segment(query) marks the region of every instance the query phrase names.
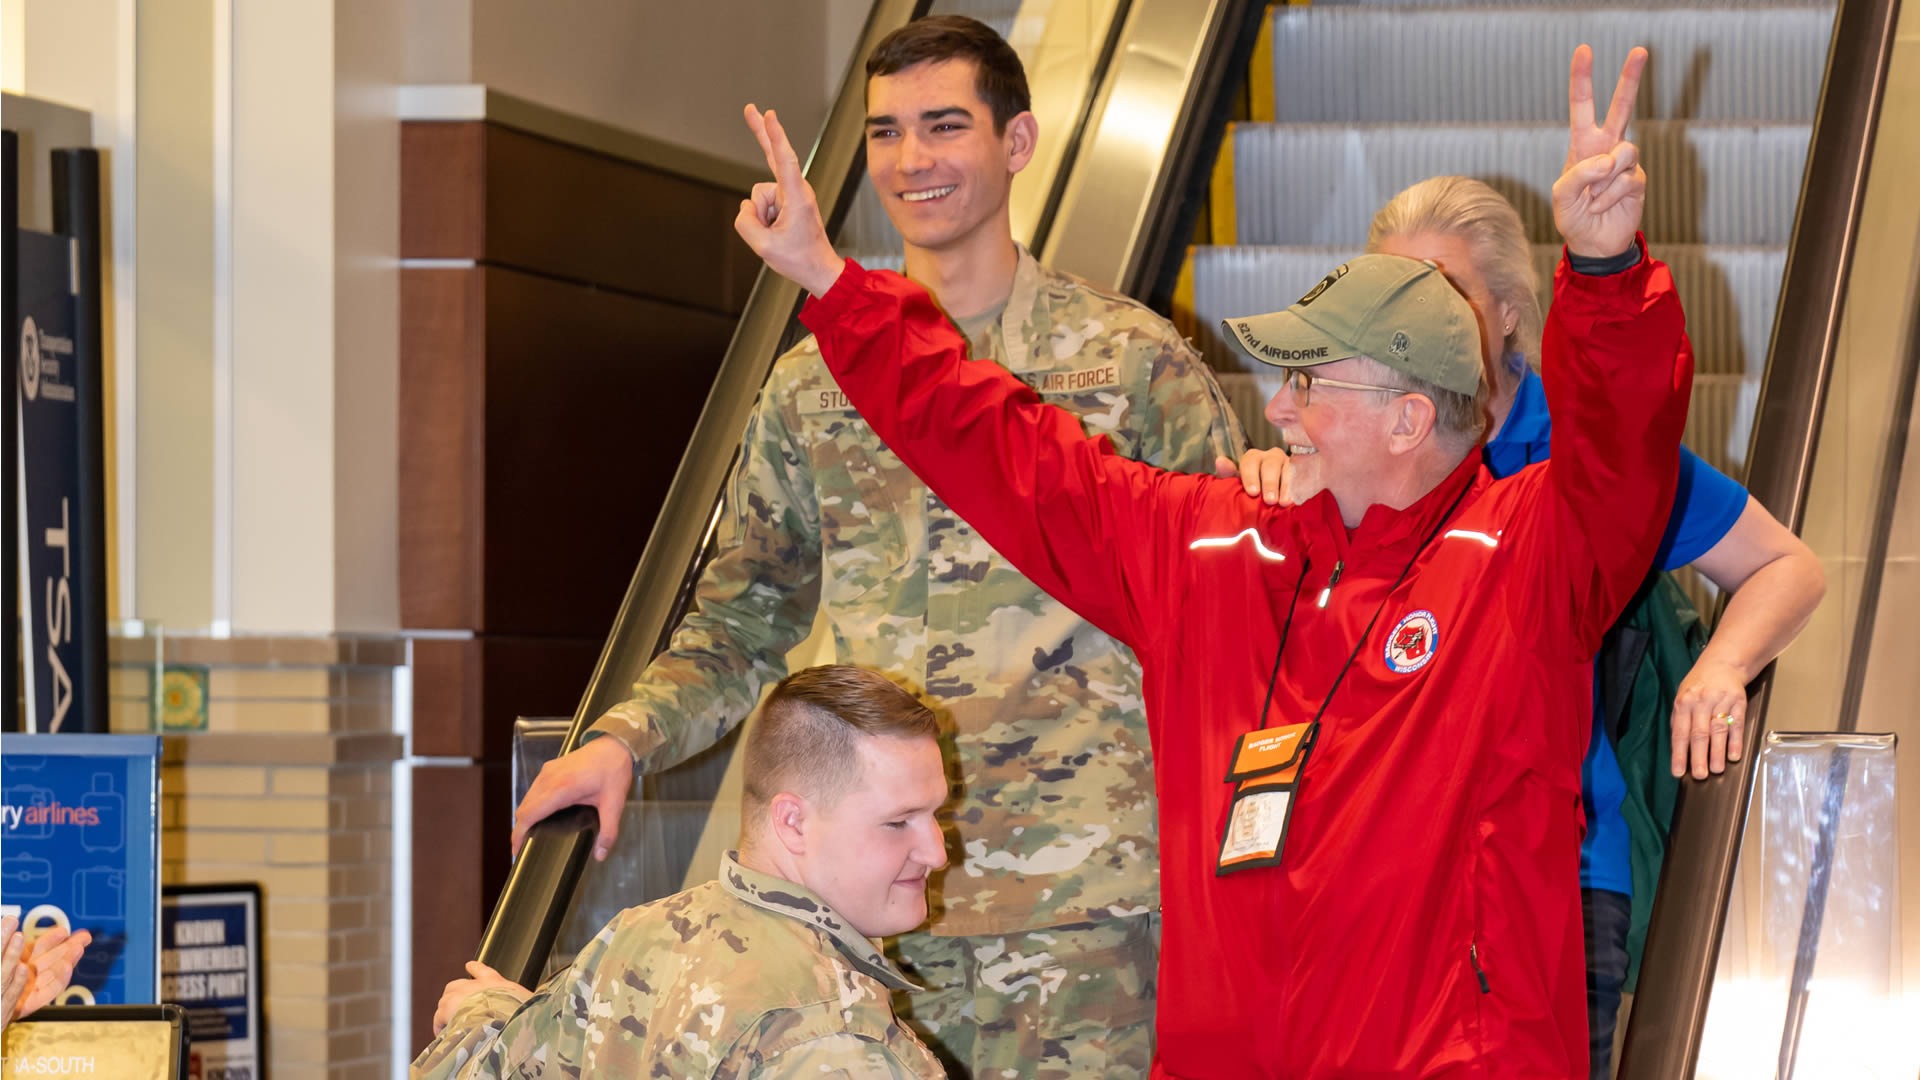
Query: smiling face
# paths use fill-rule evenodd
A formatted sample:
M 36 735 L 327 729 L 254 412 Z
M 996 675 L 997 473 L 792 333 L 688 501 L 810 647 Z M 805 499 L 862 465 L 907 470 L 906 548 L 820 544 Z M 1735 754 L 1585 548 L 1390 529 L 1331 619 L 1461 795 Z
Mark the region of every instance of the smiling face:
M 1294 498 L 1303 503 L 1325 489 L 1333 492 L 1345 512 L 1351 502 L 1362 510 L 1373 501 L 1367 479 L 1375 472 L 1387 447 L 1393 423 L 1392 406 L 1401 394 L 1346 389 L 1315 384 L 1305 405 L 1298 403 L 1292 390 L 1284 386 L 1270 399 L 1264 415 L 1276 427 L 1292 458 L 1289 484 Z M 1380 370 L 1352 357 L 1309 367 L 1315 377 L 1364 384 L 1380 382 Z
M 1012 178 L 1031 159 L 1036 128 L 1031 112 L 1022 112 L 1009 120 L 1003 132 L 996 133 L 990 107 L 979 95 L 974 61 L 963 59 L 921 63 L 868 80 L 866 154 L 868 174 L 891 220 L 909 246 L 946 254 L 982 240 L 1003 243 L 1009 234 L 1008 201 Z
M 824 805 L 809 804 L 803 829 L 804 849 L 796 854 L 802 883 L 815 892 L 865 936 L 878 938 L 902 933 L 921 925 L 928 916 L 927 876 L 947 863 L 945 839 L 934 815 L 948 796 L 948 782 L 937 740 L 880 735 L 858 737 L 858 776 L 846 793 Z

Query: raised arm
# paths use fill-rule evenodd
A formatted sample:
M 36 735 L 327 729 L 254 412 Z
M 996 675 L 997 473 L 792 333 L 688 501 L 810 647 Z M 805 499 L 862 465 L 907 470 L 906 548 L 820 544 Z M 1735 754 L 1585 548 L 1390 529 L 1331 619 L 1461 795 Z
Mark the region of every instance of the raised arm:
M 1569 83 L 1570 133 L 1568 161 L 1552 192 L 1556 222 L 1567 243 L 1543 340 L 1543 376 L 1553 421 L 1553 453 L 1544 471 L 1560 525 L 1549 541 L 1557 550 L 1557 575 L 1573 583 L 1570 612 L 1579 648 L 1589 654 L 1644 577 L 1659 544 L 1672 502 L 1692 377 L 1692 360 L 1677 293 L 1666 267 L 1648 257 L 1638 233 L 1647 182 L 1634 146 L 1624 138 L 1647 54 L 1635 48 L 1626 61 L 1604 126 L 1594 126 L 1591 51 L 1583 45 L 1575 51 Z

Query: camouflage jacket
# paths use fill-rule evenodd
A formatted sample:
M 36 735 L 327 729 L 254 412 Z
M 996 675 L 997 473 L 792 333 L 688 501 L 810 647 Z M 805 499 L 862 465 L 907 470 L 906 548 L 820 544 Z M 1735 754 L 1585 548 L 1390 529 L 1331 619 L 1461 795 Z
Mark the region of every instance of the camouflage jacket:
M 932 933 L 948 936 L 1006 933 L 1146 912 L 1157 905 L 1158 869 L 1150 750 L 1137 662 L 1130 651 L 1042 592 L 991 549 L 885 447 L 845 400 L 809 337 L 777 361 L 752 415 L 722 518 L 721 551 L 698 584 L 696 607 L 634 687 L 634 699 L 607 712 L 594 731 L 623 739 L 643 772 L 666 768 L 713 744 L 753 709 L 763 689 L 786 675 L 785 654 L 808 634 L 818 606 L 831 626 L 837 662 L 863 665 L 909 681 L 946 713 L 958 757 L 959 786 L 942 822 L 961 844 L 953 866 L 934 879 Z M 1041 267 L 1024 249 L 1005 311 L 972 338 L 974 356 L 991 358 L 1032 385 L 1045 400 L 1076 413 L 1089 431 L 1109 435 L 1121 454 L 1176 471 L 1212 472 L 1217 454 L 1237 459 L 1245 444 L 1238 422 L 1204 363 L 1167 322 L 1135 302 Z
M 918 989 L 866 940 L 805 887 L 747 869 L 729 852 L 718 880 L 624 912 L 607 925 L 569 967 L 552 975 L 523 1005 L 510 990 L 488 990 L 470 996 L 411 1067 L 411 1079 L 634 1077 L 704 1078 L 847 1077 L 880 1080 L 945 1077 L 937 1060 L 891 1012 L 889 991 Z

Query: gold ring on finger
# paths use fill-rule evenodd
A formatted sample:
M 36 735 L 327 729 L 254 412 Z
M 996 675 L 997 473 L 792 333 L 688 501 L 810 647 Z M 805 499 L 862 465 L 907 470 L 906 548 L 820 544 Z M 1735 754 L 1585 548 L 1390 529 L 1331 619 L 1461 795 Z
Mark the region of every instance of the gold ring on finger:
M 1714 715 L 1713 720 L 1717 722 L 1722 722 L 1730 726 L 1734 723 L 1735 719 L 1734 715 L 1730 713 L 1723 713 Z

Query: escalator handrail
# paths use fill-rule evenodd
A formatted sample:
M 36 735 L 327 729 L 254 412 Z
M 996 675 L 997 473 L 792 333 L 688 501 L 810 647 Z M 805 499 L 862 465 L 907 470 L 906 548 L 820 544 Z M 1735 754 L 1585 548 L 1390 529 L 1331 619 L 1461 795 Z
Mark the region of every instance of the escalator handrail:
M 578 708 L 562 751 L 574 749 L 597 717 L 629 696 L 629 690 L 683 610 L 746 420 L 775 358 L 784 350 L 803 296 L 799 287 L 763 268 L 750 296 Z M 564 912 L 570 902 L 596 831 L 595 822 L 557 815 L 533 827 L 490 918 L 478 950 L 479 960 L 523 986 L 538 984 Z M 885 35 L 926 13 L 932 0 L 875 0 L 824 127 L 806 162 L 806 172 L 831 233 L 837 232 L 864 174 L 864 58 Z
M 1837 351 L 1849 273 L 1863 210 L 1868 172 L 1898 19 L 1899 0 L 1839 0 L 1763 382 L 1752 431 L 1748 488 L 1757 500 L 1797 534 L 1803 522 L 1825 402 Z M 1698 1058 L 1758 756 L 1767 725 L 1774 667 L 1770 665 L 1750 687 L 1743 754 L 1723 775 L 1681 787 L 1618 1072 L 1623 1079 L 1692 1077 Z

